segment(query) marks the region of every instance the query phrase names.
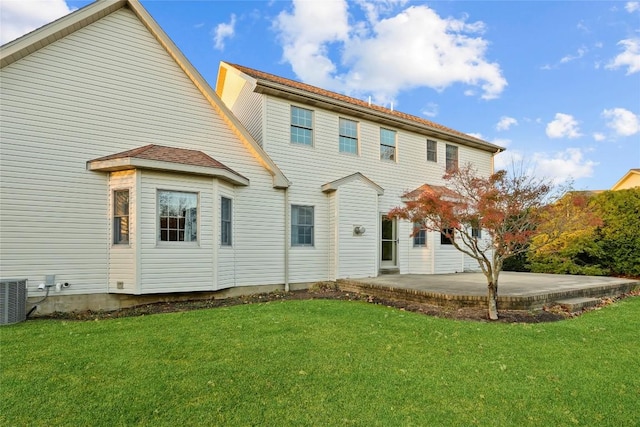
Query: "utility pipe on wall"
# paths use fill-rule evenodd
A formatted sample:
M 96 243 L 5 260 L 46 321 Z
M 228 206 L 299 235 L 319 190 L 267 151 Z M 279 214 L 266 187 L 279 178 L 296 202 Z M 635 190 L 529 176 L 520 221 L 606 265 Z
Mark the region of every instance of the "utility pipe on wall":
M 288 189 L 284 187 L 284 234 L 283 232 L 284 238 L 284 291 L 289 292 L 289 239 L 290 228 L 289 223 L 289 206 Z

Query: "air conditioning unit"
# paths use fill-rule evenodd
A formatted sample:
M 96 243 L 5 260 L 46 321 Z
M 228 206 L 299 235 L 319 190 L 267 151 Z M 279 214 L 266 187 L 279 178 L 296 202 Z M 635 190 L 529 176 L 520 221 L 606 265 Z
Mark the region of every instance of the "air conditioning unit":
M 16 323 L 26 320 L 27 285 L 27 281 L 26 278 L 21 280 L 0 280 L 0 325 L 4 325 Z

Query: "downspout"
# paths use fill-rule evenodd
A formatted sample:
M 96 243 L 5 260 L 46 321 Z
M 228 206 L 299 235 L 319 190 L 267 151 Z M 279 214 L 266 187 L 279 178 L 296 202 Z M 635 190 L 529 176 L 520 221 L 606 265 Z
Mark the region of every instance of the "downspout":
M 289 235 L 290 231 L 289 220 L 289 211 L 288 204 L 289 206 L 288 188 L 284 188 L 284 229 L 284 283 L 284 292 L 290 292 L 289 279 Z

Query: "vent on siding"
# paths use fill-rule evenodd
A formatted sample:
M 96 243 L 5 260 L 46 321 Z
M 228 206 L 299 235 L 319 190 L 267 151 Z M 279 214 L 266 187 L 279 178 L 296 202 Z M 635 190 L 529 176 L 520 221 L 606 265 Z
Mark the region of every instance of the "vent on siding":
M 0 325 L 3 325 L 17 323 L 26 320 L 26 306 L 27 296 L 26 279 L 21 280 L 0 280 Z

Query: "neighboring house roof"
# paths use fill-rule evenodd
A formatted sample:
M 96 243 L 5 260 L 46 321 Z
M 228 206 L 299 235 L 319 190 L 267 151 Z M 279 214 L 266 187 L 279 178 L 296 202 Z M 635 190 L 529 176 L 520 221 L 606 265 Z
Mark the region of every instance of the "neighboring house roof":
M 640 168 L 633 168 L 628 171 L 622 178 L 611 187 L 611 190 L 618 190 L 632 188 L 636 187 L 640 187 Z
M 425 192 L 432 194 L 438 194 L 446 198 L 452 199 L 456 200 L 460 198 L 460 195 L 454 191 L 444 186 L 438 185 L 424 184 L 419 187 L 413 190 L 406 193 L 401 197 L 403 201 L 413 200 L 417 198 Z
M 170 147 L 151 144 L 145 146 L 98 158 L 87 162 L 87 170 L 109 172 L 114 171 L 136 169 L 150 169 L 202 175 L 212 176 L 223 179 L 237 185 L 248 185 L 250 180 L 201 151 Z
M 273 177 L 273 187 L 278 188 L 286 188 L 291 184 L 278 167 L 257 142 L 253 139 L 245 128 L 223 103 L 212 88 L 187 59 L 168 36 L 143 7 L 138 0 L 99 0 L 0 47 L 0 68 L 7 66 L 66 36 L 95 22 L 107 15 L 125 7 L 130 9 L 163 47 L 198 89 L 211 105 L 249 150 L 252 154 Z
M 384 195 L 384 189 L 358 171 L 355 173 L 322 185 L 321 190 L 326 193 L 335 192 L 342 185 L 349 183 L 355 180 L 358 180 L 363 182 L 377 192 L 378 195 Z
M 307 84 L 281 77 L 240 65 L 222 62 L 223 64 L 234 68 L 256 80 L 256 92 L 265 93 L 302 102 L 312 99 L 324 103 L 327 108 L 341 110 L 355 116 L 374 116 L 374 120 L 392 126 L 408 129 L 415 132 L 420 132 L 432 137 L 447 140 L 491 152 L 498 153 L 505 150 L 504 148 L 490 143 L 437 123 L 415 116 L 366 102 L 362 100 L 326 90 Z

